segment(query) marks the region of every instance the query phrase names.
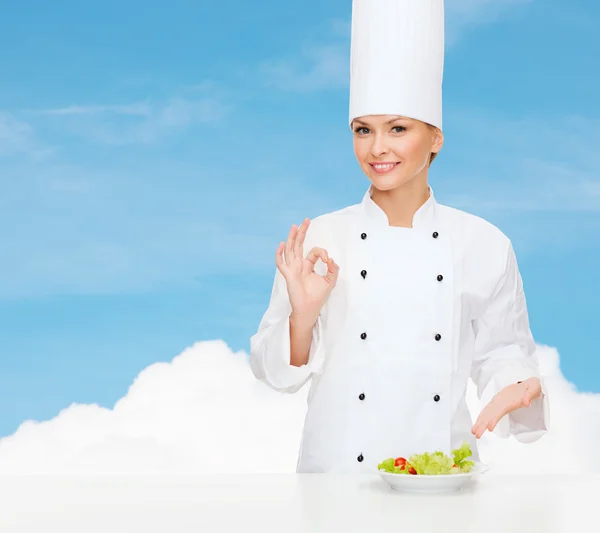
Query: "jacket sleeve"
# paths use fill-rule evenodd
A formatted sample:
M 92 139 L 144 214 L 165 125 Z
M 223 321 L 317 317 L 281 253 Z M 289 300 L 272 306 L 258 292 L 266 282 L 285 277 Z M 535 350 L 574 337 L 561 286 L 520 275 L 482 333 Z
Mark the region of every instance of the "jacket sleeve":
M 475 341 L 475 352 L 471 374 L 483 407 L 501 390 L 508 385 L 534 377 L 539 378 L 542 385 L 542 394 L 527 407 L 523 407 L 504 416 L 496 426 L 494 433 L 501 438 L 507 438 L 512 435 L 521 442 L 534 442 L 543 436 L 549 428 L 549 410 L 547 390 L 539 371 L 535 354 L 536 346 L 531 333 L 525 296 L 522 282 L 512 244 L 508 241 L 505 269 L 492 298 L 482 316 L 474 321 Z
M 309 380 L 313 373 L 321 373 L 324 359 L 323 327 L 320 315 L 313 329 L 313 335 L 307 364 L 300 367 L 293 366 L 290 362 L 290 330 L 289 317 L 292 309 L 289 300 L 285 278 L 280 272 L 276 270 L 270 301 L 267 309 L 261 320 L 257 332 L 250 338 L 250 366 L 255 377 L 277 391 L 287 393 L 294 393 L 301 389 Z

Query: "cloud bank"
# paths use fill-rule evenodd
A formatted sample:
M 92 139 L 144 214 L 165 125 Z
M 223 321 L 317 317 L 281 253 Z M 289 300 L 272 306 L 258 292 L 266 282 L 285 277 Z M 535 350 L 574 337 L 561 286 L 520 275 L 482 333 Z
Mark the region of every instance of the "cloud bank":
M 12 435 L 0 440 L 0 474 L 45 473 L 277 473 L 294 472 L 306 407 L 306 387 L 295 395 L 278 394 L 253 378 L 245 352 L 232 352 L 222 340 L 196 343 L 168 363 L 156 363 L 143 370 L 136 378 L 124 397 L 111 409 L 90 405 L 70 405 L 51 420 L 41 422 L 27 421 Z M 481 442 L 482 460 L 489 463 L 495 472 L 517 472 L 544 473 L 557 471 L 578 472 L 600 471 L 600 467 L 595 459 L 600 439 L 600 394 L 582 394 L 561 375 L 557 350 L 541 346 L 539 350 L 540 361 L 551 398 L 551 432 L 538 442 L 527 445 L 486 434 Z M 473 386 L 468 392 L 468 403 L 475 417 L 479 408 Z

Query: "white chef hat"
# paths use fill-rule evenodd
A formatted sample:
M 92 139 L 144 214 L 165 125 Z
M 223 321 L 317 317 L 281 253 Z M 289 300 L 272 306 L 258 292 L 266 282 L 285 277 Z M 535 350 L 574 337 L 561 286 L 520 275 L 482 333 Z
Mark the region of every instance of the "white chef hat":
M 400 115 L 419 120 L 442 128 L 442 85 L 444 61 L 444 0 L 352 0 L 351 60 L 350 79 L 350 123 L 357 117 L 372 115 Z

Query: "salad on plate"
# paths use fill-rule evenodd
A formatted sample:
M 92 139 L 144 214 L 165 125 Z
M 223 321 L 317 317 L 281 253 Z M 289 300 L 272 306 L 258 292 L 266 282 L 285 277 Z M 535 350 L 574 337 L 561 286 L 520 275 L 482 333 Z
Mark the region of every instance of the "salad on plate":
M 449 456 L 440 451 L 428 452 L 420 454 L 413 454 L 407 458 L 403 457 L 391 458 L 386 459 L 378 465 L 378 470 L 390 473 L 404 475 L 448 475 L 469 473 L 475 464 L 472 460 L 468 459 L 472 457 L 472 452 L 470 446 L 467 442 L 463 442 L 462 446 L 452 451 L 452 456 Z

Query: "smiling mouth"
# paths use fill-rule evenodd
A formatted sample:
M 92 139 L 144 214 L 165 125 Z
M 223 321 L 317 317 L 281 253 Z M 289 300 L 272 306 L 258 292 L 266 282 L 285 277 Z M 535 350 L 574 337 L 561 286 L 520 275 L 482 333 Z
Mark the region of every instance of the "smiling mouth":
M 380 174 L 388 172 L 395 168 L 399 163 L 400 165 L 399 161 L 394 163 L 369 163 L 375 172 Z

